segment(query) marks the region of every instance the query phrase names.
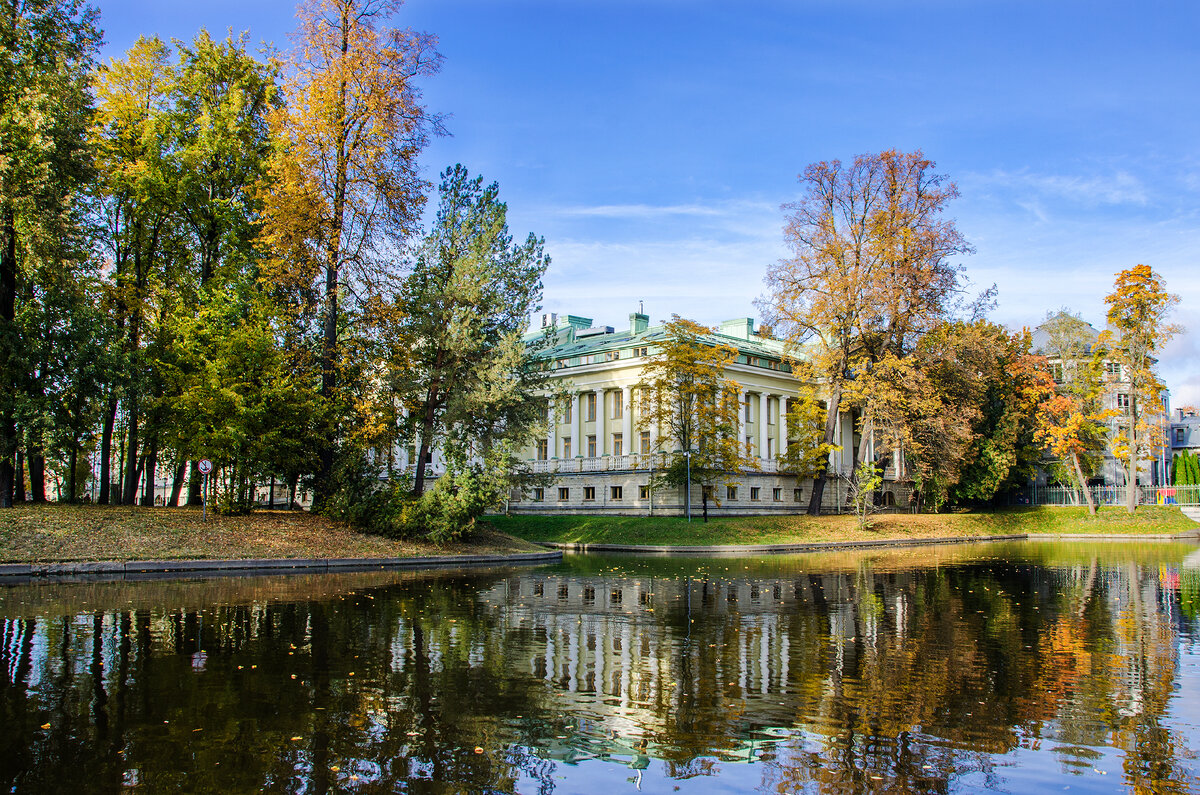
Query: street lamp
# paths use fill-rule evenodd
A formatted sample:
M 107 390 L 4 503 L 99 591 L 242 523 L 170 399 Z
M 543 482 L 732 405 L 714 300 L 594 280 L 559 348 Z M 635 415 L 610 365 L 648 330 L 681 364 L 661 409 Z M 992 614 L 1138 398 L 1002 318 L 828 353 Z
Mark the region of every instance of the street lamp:
M 686 450 L 684 453 L 686 464 L 685 504 L 687 520 L 690 524 L 691 519 L 690 502 L 690 489 L 691 485 L 690 474 L 690 450 Z

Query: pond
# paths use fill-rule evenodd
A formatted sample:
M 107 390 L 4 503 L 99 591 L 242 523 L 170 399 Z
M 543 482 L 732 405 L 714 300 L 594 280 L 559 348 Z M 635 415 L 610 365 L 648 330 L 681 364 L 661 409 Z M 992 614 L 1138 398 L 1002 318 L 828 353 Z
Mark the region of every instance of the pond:
M 0 789 L 26 792 L 254 792 L 768 792 L 1193 791 L 1200 787 L 1200 547 L 1173 543 L 1024 543 L 720 559 L 572 556 L 555 566 L 432 573 L 394 572 L 101 582 L 0 584 Z

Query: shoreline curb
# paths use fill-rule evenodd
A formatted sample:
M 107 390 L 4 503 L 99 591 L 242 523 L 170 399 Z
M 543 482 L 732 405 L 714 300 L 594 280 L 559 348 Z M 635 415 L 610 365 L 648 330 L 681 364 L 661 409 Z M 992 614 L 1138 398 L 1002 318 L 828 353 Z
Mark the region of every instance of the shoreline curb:
M 30 578 L 99 575 L 133 576 L 151 574 L 180 574 L 203 573 L 223 574 L 268 573 L 317 573 L 347 570 L 390 570 L 495 565 L 528 565 L 560 562 L 563 556 L 561 550 L 503 555 L 454 555 L 405 558 L 333 558 L 325 559 L 303 558 L 205 560 L 160 560 L 35 563 L 18 563 L 0 564 L 0 582 L 8 578 Z
M 1200 528 L 1182 533 L 1138 534 L 1038 534 L 1021 533 L 998 535 L 908 539 L 904 538 L 778 544 L 685 546 L 677 545 L 650 545 L 562 542 L 536 542 L 550 549 L 580 553 L 592 552 L 661 555 L 710 555 L 719 557 L 752 554 L 779 554 L 813 552 L 839 549 L 932 546 L 946 544 L 980 543 L 1004 541 L 1072 541 L 1076 540 L 1145 541 L 1187 541 L 1200 540 Z

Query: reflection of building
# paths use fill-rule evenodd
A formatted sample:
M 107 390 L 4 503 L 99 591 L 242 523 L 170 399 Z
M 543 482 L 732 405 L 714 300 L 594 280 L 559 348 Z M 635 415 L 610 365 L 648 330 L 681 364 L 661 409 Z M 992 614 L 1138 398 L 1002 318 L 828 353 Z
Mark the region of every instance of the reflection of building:
M 566 406 L 547 406 L 548 433 L 526 452 L 535 472 L 550 476 L 550 482 L 514 499 L 509 508 L 517 512 L 643 514 L 653 511 L 677 515 L 685 510 L 683 489 L 650 493 L 650 470 L 666 460 L 655 452 L 674 454 L 680 447 L 659 428 L 643 426 L 635 394 L 641 380 L 642 365 L 667 336 L 663 326 L 650 327 L 648 315 L 631 313 L 628 328 L 593 326 L 592 319 L 568 315 L 560 326 L 557 316 L 545 316 L 542 324 L 552 332 L 551 345 L 537 354 L 553 372 L 552 385 L 567 392 Z M 799 394 L 781 342 L 755 329 L 752 318 L 739 318 L 723 322 L 709 341 L 734 347 L 738 351 L 725 376 L 738 384 L 739 419 L 738 440 L 750 451 L 751 467 L 731 477 L 709 504 L 713 512 L 751 514 L 802 512 L 807 508 L 809 481 L 781 472 L 779 462 L 791 437 L 787 424 L 788 403 Z M 831 455 L 834 474 L 852 472 L 857 444 L 854 415 L 844 412 L 836 429 L 835 442 L 841 451 Z M 842 490 L 835 481 L 826 488 L 826 505 L 831 508 L 845 503 Z M 694 512 L 703 500 L 698 484 L 690 497 Z M 542 331 L 529 335 L 528 342 L 535 345 L 542 337 Z

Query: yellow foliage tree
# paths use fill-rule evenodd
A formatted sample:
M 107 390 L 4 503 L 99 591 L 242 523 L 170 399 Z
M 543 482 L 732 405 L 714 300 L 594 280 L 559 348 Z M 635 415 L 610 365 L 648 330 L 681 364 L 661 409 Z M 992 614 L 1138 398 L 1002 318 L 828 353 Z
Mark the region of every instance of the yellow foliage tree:
M 441 63 L 434 36 L 410 30 L 382 27 L 399 6 L 398 0 L 308 0 L 299 7 L 299 46 L 292 59 L 284 89 L 287 106 L 273 118 L 277 147 L 265 203 L 265 236 L 276 256 L 270 278 L 305 295 L 316 295 L 320 329 L 321 393 L 325 401 L 336 401 L 342 362 L 341 339 L 347 325 L 340 303 L 366 305 L 390 281 L 398 247 L 415 231 L 428 185 L 420 176 L 416 158 L 440 123 L 422 104 L 418 79 L 436 73 Z M 336 426 L 321 450 L 316 494 L 318 507 L 330 493 L 335 441 L 339 434 Z

